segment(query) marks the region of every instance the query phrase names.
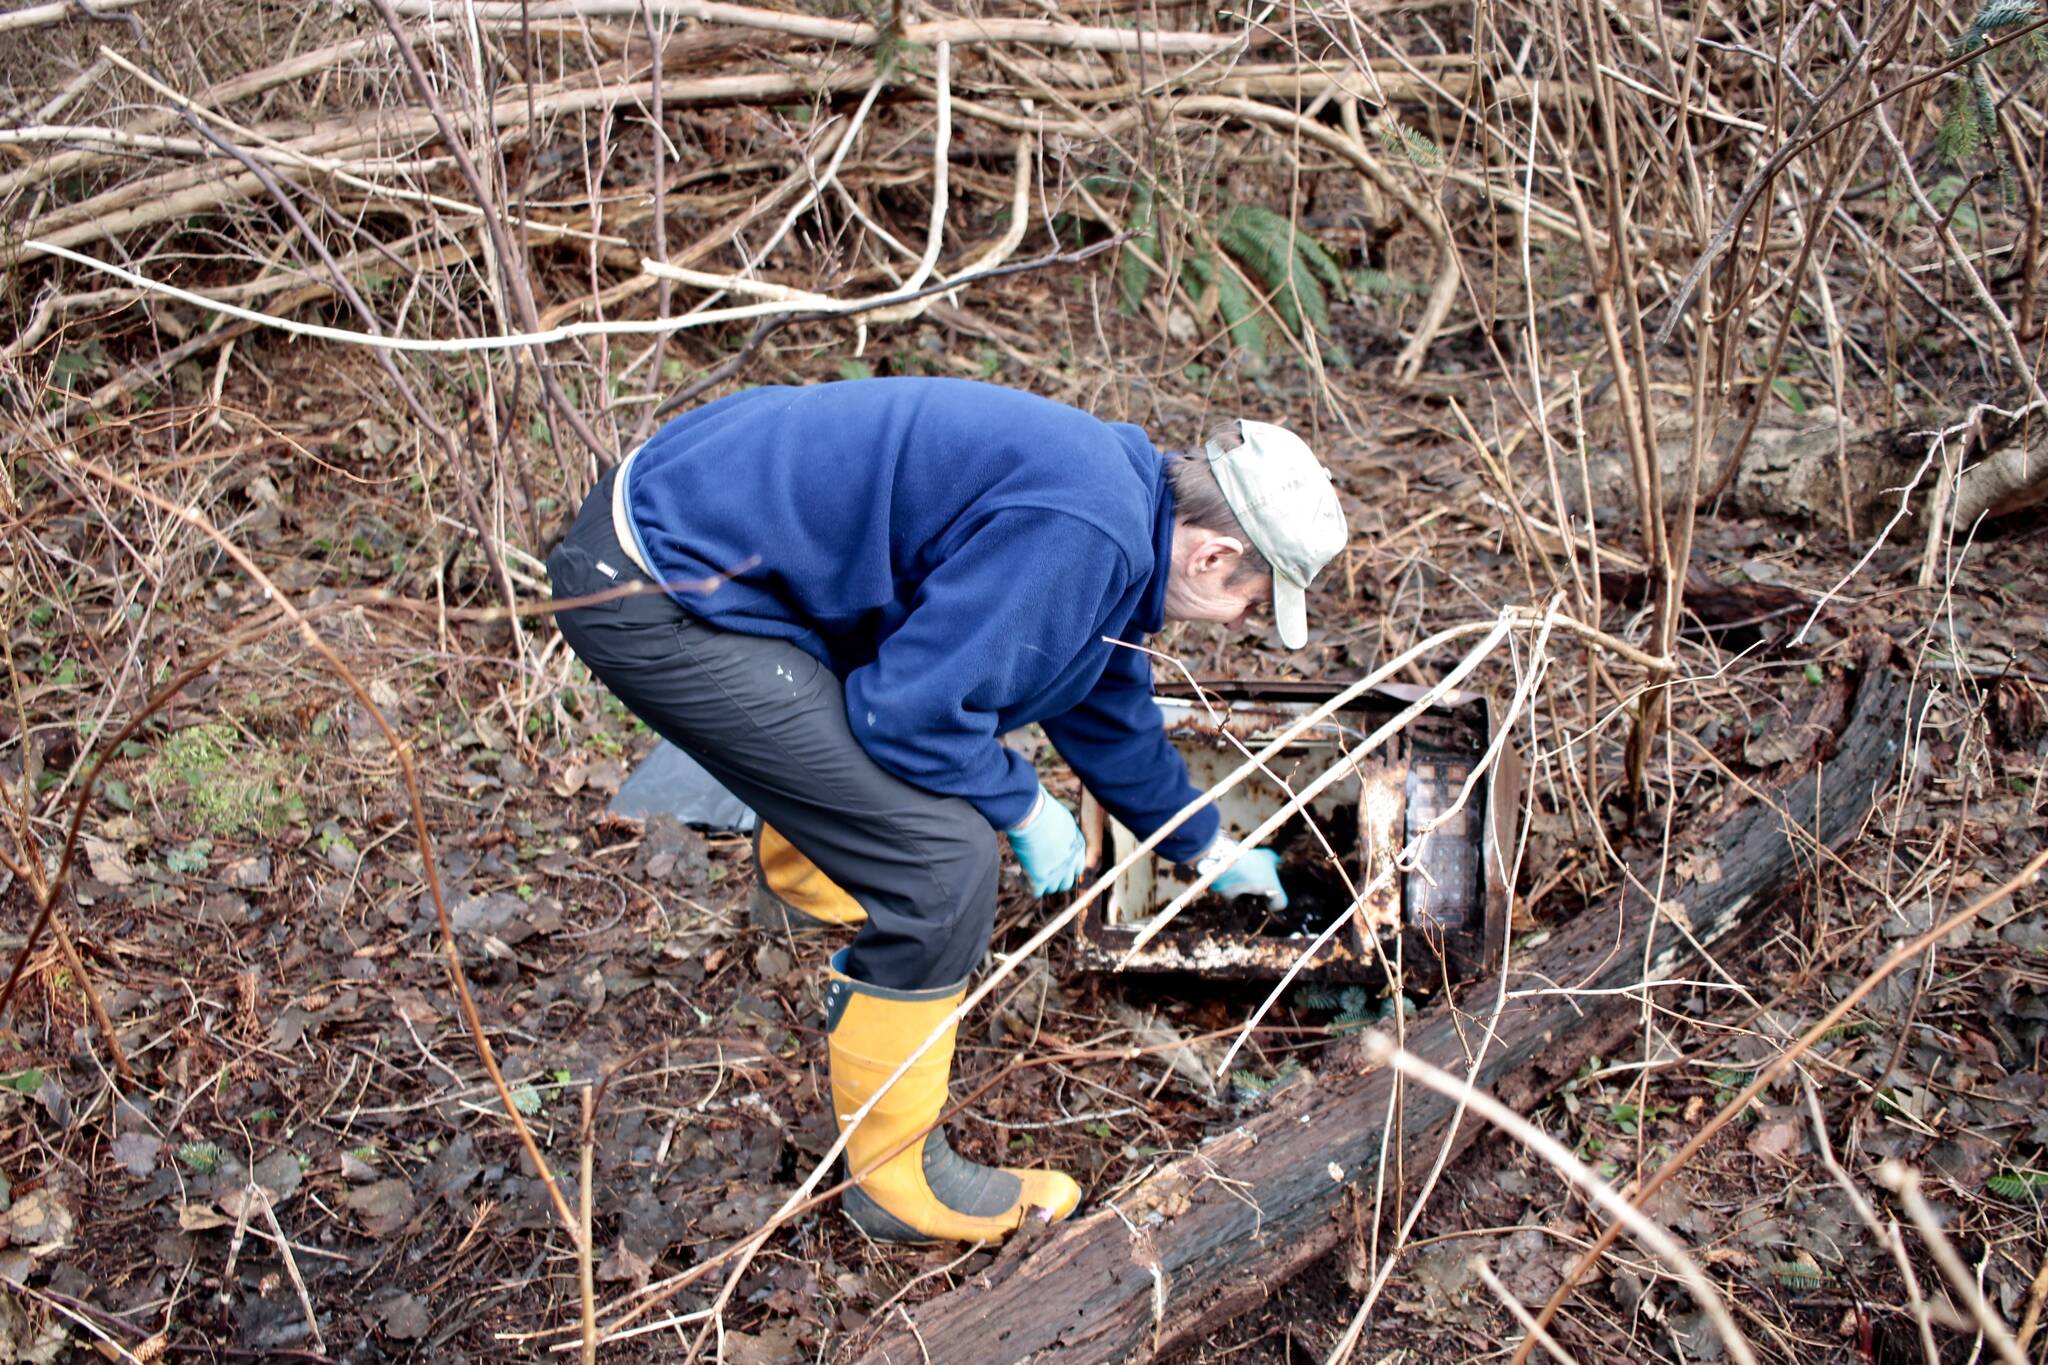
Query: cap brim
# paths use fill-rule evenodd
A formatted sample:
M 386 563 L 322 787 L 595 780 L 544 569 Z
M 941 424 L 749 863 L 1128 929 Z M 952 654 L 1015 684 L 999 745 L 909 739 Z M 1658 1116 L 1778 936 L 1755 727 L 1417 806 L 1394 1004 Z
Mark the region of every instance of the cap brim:
M 1284 647 L 1290 650 L 1300 650 L 1307 642 L 1306 594 L 1302 587 L 1277 574 L 1273 581 L 1273 610 L 1278 635 Z

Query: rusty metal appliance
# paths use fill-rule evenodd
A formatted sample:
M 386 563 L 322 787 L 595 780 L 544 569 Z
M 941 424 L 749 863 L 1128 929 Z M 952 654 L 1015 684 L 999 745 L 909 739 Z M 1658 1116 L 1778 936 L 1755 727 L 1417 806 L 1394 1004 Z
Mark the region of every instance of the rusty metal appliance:
M 1190 904 L 1141 948 L 1131 949 L 1154 916 L 1194 881 L 1192 871 L 1148 855 L 1127 868 L 1077 925 L 1080 965 L 1091 970 L 1195 973 L 1249 979 L 1276 978 L 1291 968 L 1321 930 L 1341 916 L 1345 920 L 1300 974 L 1305 980 L 1379 980 L 1396 953 L 1411 986 L 1462 979 L 1499 960 L 1507 922 L 1506 848 L 1520 789 L 1520 765 L 1510 744 L 1459 812 L 1424 840 L 1413 862 L 1361 899 L 1358 895 L 1441 812 L 1452 806 L 1489 747 L 1494 721 L 1485 698 L 1453 692 L 1423 712 L 1314 799 L 1311 823 L 1294 818 L 1268 844 L 1280 850 L 1292 905 L 1278 916 L 1204 897 Z M 1160 688 L 1161 721 L 1199 788 L 1206 788 L 1342 689 L 1330 683 L 1202 683 L 1203 701 L 1190 691 Z M 1345 754 L 1424 694 L 1420 688 L 1389 684 L 1360 696 L 1287 744 L 1268 764 L 1272 776 L 1256 772 L 1218 801 L 1225 832 L 1241 838 L 1281 809 L 1288 799 L 1279 782 L 1297 790 L 1346 760 Z M 1081 821 L 1096 869 L 1122 863 L 1138 840 L 1084 794 Z

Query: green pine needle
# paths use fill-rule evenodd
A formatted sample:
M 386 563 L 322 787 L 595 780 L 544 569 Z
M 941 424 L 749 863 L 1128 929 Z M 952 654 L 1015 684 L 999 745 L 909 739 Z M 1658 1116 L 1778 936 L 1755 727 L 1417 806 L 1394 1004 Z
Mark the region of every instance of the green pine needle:
M 1441 150 L 1430 138 L 1395 117 L 1389 116 L 1375 124 L 1375 131 L 1384 150 L 1391 156 L 1403 157 L 1420 168 L 1430 170 L 1441 168 L 1444 159 Z
M 1989 0 L 1980 11 L 1972 26 L 1980 35 L 1980 40 L 1998 32 L 2030 23 L 2039 17 L 2041 12 L 2038 0 Z
M 1949 47 L 1951 57 L 1969 57 L 1962 74 L 1951 85 L 1950 102 L 1936 140 L 1941 157 L 1956 164 L 1988 147 L 1999 172 L 2002 192 L 2010 196 L 2010 171 L 1999 140 L 1999 118 L 1996 100 L 1983 69 L 1981 53 L 1995 33 L 2036 22 L 2043 15 L 2040 0 L 1987 0 L 1967 29 Z M 2038 32 L 2030 36 L 2026 47 L 2035 60 L 2048 60 L 2048 44 Z
M 1938 134 L 1938 145 L 1941 158 L 1950 163 L 1959 165 L 1975 153 L 1982 141 L 1982 130 L 1974 103 L 1963 90 L 1957 90 L 1952 97 Z

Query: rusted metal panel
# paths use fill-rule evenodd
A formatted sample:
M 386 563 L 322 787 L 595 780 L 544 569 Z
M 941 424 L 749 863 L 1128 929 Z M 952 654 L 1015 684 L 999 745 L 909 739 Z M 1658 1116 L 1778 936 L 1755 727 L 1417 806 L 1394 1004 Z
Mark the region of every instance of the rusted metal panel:
M 1455 803 L 1492 739 L 1492 717 L 1483 698 L 1454 693 L 1422 713 L 1318 796 L 1310 809 L 1330 849 L 1297 832 L 1283 855 L 1294 905 L 1279 917 L 1202 897 L 1135 953 L 1131 947 L 1148 922 L 1194 880 L 1191 872 L 1153 858 L 1139 859 L 1083 916 L 1077 927 L 1080 965 L 1096 970 L 1179 972 L 1248 979 L 1281 977 L 1340 915 L 1343 921 L 1301 975 L 1346 982 L 1383 976 L 1383 954 L 1401 953 L 1405 967 L 1425 980 L 1466 976 L 1498 954 L 1506 932 L 1503 821 L 1519 799 L 1519 773 L 1509 748 L 1461 809 L 1428 835 L 1405 869 L 1388 870 L 1401 850 Z M 1207 787 L 1340 689 L 1327 683 L 1202 683 L 1204 699 L 1162 688 L 1161 720 L 1199 787 Z M 1241 836 L 1283 807 L 1292 791 L 1342 763 L 1364 738 L 1422 695 L 1421 689 L 1390 685 L 1360 697 L 1282 749 L 1267 765 L 1218 801 L 1226 830 Z M 1088 798 L 1081 813 L 1093 866 L 1119 860 L 1136 842 Z
M 1366 928 L 1376 933 L 1400 928 L 1402 920 L 1402 882 L 1393 865 L 1405 841 L 1408 800 L 1406 763 L 1375 758 L 1362 763 L 1359 835 L 1361 885 L 1367 888 L 1363 912 Z

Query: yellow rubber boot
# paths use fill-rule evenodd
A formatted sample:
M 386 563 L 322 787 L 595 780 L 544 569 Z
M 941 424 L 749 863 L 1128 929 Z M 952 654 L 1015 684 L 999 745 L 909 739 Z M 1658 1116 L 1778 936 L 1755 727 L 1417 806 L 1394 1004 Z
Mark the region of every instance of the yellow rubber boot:
M 751 908 L 754 921 L 771 927 L 798 930 L 862 926 L 867 918 L 864 908 L 791 843 L 766 823 L 758 824 L 753 838 L 757 868 Z
M 995 1241 L 1014 1231 L 1030 1216 L 1049 1222 L 1065 1219 L 1079 1203 L 1080 1187 L 1060 1172 L 986 1167 L 955 1154 L 936 1123 L 946 1105 L 956 1029 L 949 1026 L 853 1130 L 845 1149 L 848 1168 L 860 1183 L 842 1196 L 842 1209 L 869 1237 L 892 1242 Z M 856 982 L 843 974 L 844 951 L 834 957 L 825 993 L 833 1102 L 841 1129 L 964 997 L 964 985 L 917 991 L 897 991 Z M 883 1156 L 901 1145 L 903 1150 L 883 1161 Z

